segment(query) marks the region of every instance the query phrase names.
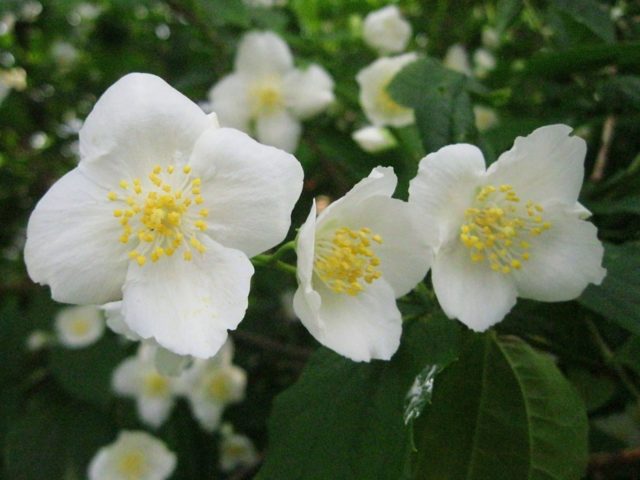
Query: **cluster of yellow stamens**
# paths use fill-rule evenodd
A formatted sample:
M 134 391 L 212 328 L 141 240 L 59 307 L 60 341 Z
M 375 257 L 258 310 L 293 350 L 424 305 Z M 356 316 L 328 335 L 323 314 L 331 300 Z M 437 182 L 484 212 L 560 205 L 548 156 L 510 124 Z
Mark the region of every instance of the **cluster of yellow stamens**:
M 356 231 L 346 227 L 335 229 L 332 239 L 319 239 L 316 244 L 316 257 L 314 265 L 316 274 L 336 293 L 346 293 L 353 296 L 364 290 L 363 280 L 368 284 L 381 277 L 381 273 L 377 268 L 380 264 L 380 260 L 372 249 L 372 243 L 381 244 L 383 239 L 379 235 L 374 234 L 366 227 Z
M 478 263 L 487 260 L 492 270 L 506 274 L 522 268 L 524 262 L 530 260 L 530 237 L 536 237 L 551 228 L 551 223 L 544 220 L 542 214 L 544 210 L 541 205 L 530 201 L 523 204 L 511 185 L 486 185 L 480 189 L 475 198 L 474 206 L 465 210 L 465 222 L 460 229 L 460 240 L 470 251 L 471 261 Z
M 272 113 L 280 108 L 284 106 L 281 84 L 281 82 L 278 78 L 267 77 L 256 82 L 249 88 L 250 97 L 252 100 L 252 112 L 254 116 Z
M 148 470 L 147 460 L 145 454 L 140 450 L 134 450 L 127 453 L 121 457 L 118 463 L 118 468 L 119 472 L 124 478 L 133 480 L 141 478 L 144 473 Z
M 119 221 L 122 227 L 122 233 L 119 238 L 121 243 L 137 242 L 137 247 L 129 252 L 129 257 L 141 266 L 145 264 L 149 257 L 154 263 L 164 256 L 171 256 L 179 249 L 183 249 L 183 257 L 187 262 L 193 258 L 192 249 L 203 254 L 206 249 L 197 237 L 197 233 L 206 230 L 208 226 L 205 220 L 209 214 L 208 209 L 197 207 L 204 202 L 201 192 L 201 181 L 199 177 L 191 178 L 191 167 L 187 165 L 179 169 L 171 165 L 163 169 L 157 164 L 148 176 L 148 181 L 143 182 L 138 177 L 130 181 L 122 179 L 119 184 L 120 193 L 111 190 L 106 197 L 111 201 L 118 203 L 118 207 L 113 210 L 113 214 Z
M 150 372 L 144 379 L 144 390 L 147 395 L 151 397 L 162 397 L 166 396 L 169 390 L 169 383 L 168 379 L 164 376 L 156 372 Z

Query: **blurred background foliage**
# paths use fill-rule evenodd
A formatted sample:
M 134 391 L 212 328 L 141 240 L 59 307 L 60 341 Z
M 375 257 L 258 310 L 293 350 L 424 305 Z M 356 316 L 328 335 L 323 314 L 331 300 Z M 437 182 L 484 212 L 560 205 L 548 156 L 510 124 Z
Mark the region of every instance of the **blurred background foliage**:
M 293 0 L 274 8 L 255 7 L 235 0 L 146 0 L 142 1 L 4 0 L 0 3 L 0 76 L 5 97 L 0 106 L 0 368 L 0 477 L 11 479 L 84 479 L 87 463 L 99 447 L 111 442 L 119 429 L 142 429 L 132 402 L 112 395 L 109 381 L 116 364 L 136 350 L 109 332 L 93 346 L 73 351 L 55 345 L 32 352 L 25 344 L 35 329 L 50 331 L 58 306 L 51 301 L 47 290 L 29 282 L 21 254 L 28 214 L 51 184 L 78 162 L 77 131 L 103 90 L 129 71 L 156 73 L 195 102 L 206 102 L 208 89 L 231 68 L 240 35 L 251 29 L 274 29 L 290 44 L 298 64 L 321 63 L 335 79 L 337 100 L 328 113 L 305 123 L 302 141 L 296 153 L 306 172 L 305 189 L 293 216 L 292 229 L 303 222 L 313 196 L 339 197 L 376 165 L 393 165 L 400 179 L 399 196 L 404 198 L 421 156 L 446 144 L 461 141 L 479 144 L 490 162 L 510 147 L 515 137 L 551 123 L 568 123 L 587 141 L 586 180 L 580 200 L 591 210 L 606 248 L 605 263 L 609 273 L 601 287 L 591 287 L 576 301 L 550 305 L 522 300 L 496 332 L 474 336 L 456 322 L 444 319 L 427 283 L 400 303 L 407 319 L 402 348 L 391 363 L 355 364 L 318 347 L 292 315 L 290 303 L 295 281 L 281 272 L 261 269 L 255 275 L 249 310 L 235 338 L 237 363 L 248 371 L 247 400 L 226 410 L 224 418 L 257 443 L 263 479 L 532 478 L 640 478 L 640 40 L 640 4 L 633 1 L 567 0 L 531 1 L 410 0 L 397 2 L 415 31 L 409 47 L 426 58 L 402 71 L 391 87 L 393 98 L 416 109 L 417 125 L 394 130 L 399 146 L 375 155 L 360 150 L 350 133 L 367 123 L 358 104 L 357 72 L 377 58 L 361 39 L 362 17 L 387 3 L 381 0 Z M 224 477 L 217 467 L 217 436 L 204 433 L 181 401 L 168 422 L 155 432 L 179 457 L 174 479 L 252 478 L 260 464 Z M 440 62 L 452 44 L 463 44 L 470 53 L 483 46 L 495 55 L 496 68 L 480 76 L 466 76 L 445 69 Z M 499 120 L 490 128 L 476 129 L 471 105 L 493 108 Z M 416 376 L 425 388 L 414 398 L 406 395 Z M 7 82 L 8 71 L 24 78 Z M 495 35 L 488 47 L 487 29 Z

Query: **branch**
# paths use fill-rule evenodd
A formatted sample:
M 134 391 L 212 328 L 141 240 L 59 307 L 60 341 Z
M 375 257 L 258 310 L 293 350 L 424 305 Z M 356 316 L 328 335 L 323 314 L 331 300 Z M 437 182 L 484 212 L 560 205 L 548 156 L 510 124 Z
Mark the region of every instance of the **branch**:
M 609 115 L 604 122 L 601 139 L 601 146 L 598 153 L 590 179 L 593 182 L 599 182 L 603 178 L 608 159 L 609 150 L 612 142 L 616 121 L 616 117 L 612 115 Z
M 605 469 L 617 466 L 640 464 L 640 446 L 632 449 L 628 449 L 616 452 L 600 452 L 591 454 L 589 461 L 589 471 L 593 473 Z

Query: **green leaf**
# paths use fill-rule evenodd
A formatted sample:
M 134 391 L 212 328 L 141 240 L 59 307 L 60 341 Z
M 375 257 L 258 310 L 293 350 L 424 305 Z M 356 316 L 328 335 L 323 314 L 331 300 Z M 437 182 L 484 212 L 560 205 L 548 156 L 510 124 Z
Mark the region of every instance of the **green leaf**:
M 394 100 L 404 105 L 414 109 L 418 129 L 426 152 L 433 152 L 448 144 L 473 140 L 476 134 L 474 117 L 470 97 L 467 90 L 468 84 L 467 78 L 462 74 L 449 70 L 433 59 L 425 58 L 412 63 L 399 72 L 388 87 L 389 92 Z
M 70 349 L 59 347 L 53 350 L 51 356 L 51 370 L 56 379 L 65 390 L 75 398 L 89 402 L 96 406 L 103 408 L 107 406 L 113 397 L 111 389 L 111 376 L 117 365 L 125 358 L 127 351 L 120 343 L 119 338 L 107 332 L 97 343 L 88 347 L 79 349 Z
M 258 479 L 318 480 L 350 478 L 365 479 L 399 479 L 403 473 L 410 448 L 410 438 L 403 420 L 403 405 L 406 394 L 415 377 L 426 363 L 440 363 L 457 350 L 459 324 L 437 316 L 431 319 L 412 322 L 406 325 L 401 348 L 390 362 L 355 363 L 323 348 L 312 356 L 300 380 L 276 399 L 273 412 L 269 422 L 270 446 L 265 464 L 259 474 Z
M 632 336 L 619 348 L 615 351 L 615 359 L 633 370 L 638 375 L 640 375 L 640 337 L 636 336 Z
M 588 412 L 592 412 L 606 405 L 613 397 L 616 392 L 616 384 L 610 377 L 596 374 L 582 368 L 575 367 L 568 370 L 567 375 L 569 379 L 584 402 Z
M 500 33 L 504 32 L 508 28 L 509 28 L 523 8 L 523 4 L 522 0 L 498 0 L 496 7 L 496 30 Z
M 601 103 L 611 109 L 626 109 L 630 107 L 636 110 L 640 110 L 640 76 L 628 75 L 621 75 L 608 79 L 602 83 L 599 89 L 599 94 L 601 98 Z
M 553 5 L 558 9 L 570 16 L 573 20 L 588 28 L 592 32 L 602 39 L 605 43 L 613 43 L 615 40 L 615 31 L 608 12 L 597 0 L 553 0 Z
M 590 285 L 578 300 L 583 305 L 605 317 L 614 321 L 624 328 L 635 334 L 640 334 L 640 245 L 636 243 L 630 243 L 622 245 L 615 245 L 606 243 L 603 264 L 607 270 L 607 274 L 600 286 Z
M 415 425 L 418 452 L 415 459 L 416 477 L 422 480 L 440 479 L 457 480 L 491 479 L 568 480 L 580 479 L 586 466 L 588 425 L 585 409 L 579 397 L 549 357 L 539 353 L 515 337 L 499 338 L 491 334 L 474 336 L 456 362 L 438 377 L 432 403 Z

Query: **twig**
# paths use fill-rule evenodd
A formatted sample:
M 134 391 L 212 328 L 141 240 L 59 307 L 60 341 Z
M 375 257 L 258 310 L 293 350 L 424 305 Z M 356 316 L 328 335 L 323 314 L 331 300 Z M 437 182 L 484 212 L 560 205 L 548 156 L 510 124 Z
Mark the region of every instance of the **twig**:
M 590 455 L 589 464 L 589 472 L 596 472 L 608 468 L 616 466 L 627 465 L 640 464 L 640 447 L 629 449 L 616 452 L 598 452 Z
M 612 142 L 616 121 L 616 117 L 610 114 L 606 119 L 603 126 L 601 140 L 601 144 L 590 178 L 591 182 L 598 182 L 602 180 L 607 163 L 609 150 Z
M 309 349 L 293 345 L 287 345 L 255 333 L 243 330 L 237 330 L 231 333 L 235 340 L 253 345 L 265 350 L 278 353 L 306 361 L 313 352 Z

